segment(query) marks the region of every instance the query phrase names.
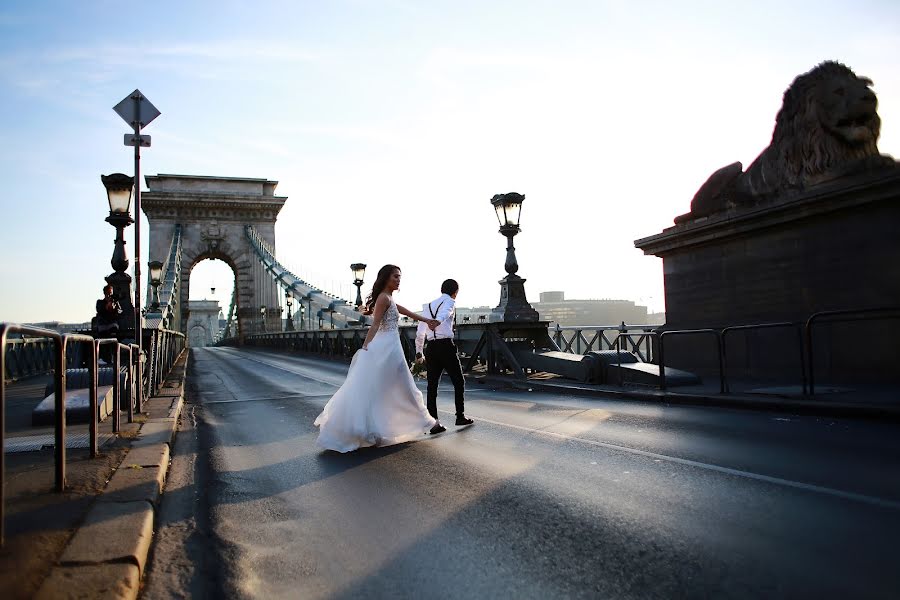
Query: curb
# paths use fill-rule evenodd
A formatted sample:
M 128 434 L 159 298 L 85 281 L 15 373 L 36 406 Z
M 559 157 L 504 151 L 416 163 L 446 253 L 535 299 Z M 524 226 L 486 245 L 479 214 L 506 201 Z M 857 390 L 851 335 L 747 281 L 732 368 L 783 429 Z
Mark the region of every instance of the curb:
M 801 400 L 780 397 L 776 398 L 743 395 L 691 393 L 654 390 L 632 390 L 609 387 L 592 386 L 575 382 L 559 384 L 533 380 L 521 380 L 497 376 L 484 376 L 476 378 L 466 378 L 474 383 L 502 388 L 545 392 L 590 397 L 610 397 L 676 405 L 695 406 L 707 406 L 747 410 L 781 412 L 819 416 L 865 418 L 900 421 L 900 403 L 893 405 L 838 402 L 826 402 L 818 400 Z
M 66 546 L 60 559 L 53 567 L 35 595 L 35 599 L 82 598 L 137 598 L 153 538 L 155 514 L 169 465 L 170 451 L 184 401 L 184 386 L 187 369 L 187 351 L 176 361 L 159 394 L 146 401 L 143 408 L 150 417 L 141 426 L 139 433 L 113 475 Z

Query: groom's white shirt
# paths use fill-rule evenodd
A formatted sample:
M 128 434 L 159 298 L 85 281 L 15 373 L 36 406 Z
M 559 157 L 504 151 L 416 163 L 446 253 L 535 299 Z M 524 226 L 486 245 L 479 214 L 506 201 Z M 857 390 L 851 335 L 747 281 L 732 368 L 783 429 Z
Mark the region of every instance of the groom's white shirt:
M 440 297 L 427 304 L 423 304 L 423 309 L 420 315 L 427 319 L 434 318 L 441 322 L 433 332 L 424 321 L 418 323 L 415 345 L 417 354 L 422 353 L 426 337 L 428 340 L 453 338 L 453 316 L 455 309 L 455 300 L 447 294 L 442 294 Z

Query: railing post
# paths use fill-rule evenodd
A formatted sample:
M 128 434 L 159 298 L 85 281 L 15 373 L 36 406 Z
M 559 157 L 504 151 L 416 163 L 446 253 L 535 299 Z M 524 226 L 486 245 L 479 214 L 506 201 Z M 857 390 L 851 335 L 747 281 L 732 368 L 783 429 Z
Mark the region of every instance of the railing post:
M 60 492 L 64 491 L 66 486 L 66 471 L 65 464 L 66 450 L 65 446 L 66 438 L 65 392 L 66 384 L 66 342 L 65 337 L 61 337 L 56 344 L 56 367 L 54 376 L 55 386 L 55 447 L 54 451 L 55 457 L 55 480 L 56 490 Z
M 721 337 L 721 332 L 715 330 L 713 333 L 716 339 L 717 345 L 717 351 L 719 371 L 720 387 L 720 393 L 725 393 L 724 364 L 724 354 L 723 345 Z
M 6 381 L 6 358 L 7 326 L 4 324 L 0 324 L 0 547 L 4 545 L 5 525 L 5 435 Z
M 669 332 L 662 332 L 659 337 L 659 367 L 660 391 L 666 391 L 665 359 L 664 348 L 664 341 L 665 335 Z
M 89 407 L 91 416 L 89 426 L 90 458 L 96 458 L 98 453 L 98 428 L 99 424 L 98 395 L 98 355 L 99 343 L 93 339 L 90 343 L 92 354 L 89 370 L 90 374 Z
M 136 398 L 135 394 L 139 393 L 136 389 L 135 380 L 134 349 L 136 346 L 132 344 L 127 345 L 128 353 L 128 377 L 129 387 L 128 412 L 128 423 L 134 423 L 134 407 Z
M 121 398 L 120 379 L 121 359 L 120 355 L 121 349 L 121 345 L 117 340 L 114 346 L 114 386 L 113 390 L 114 396 L 113 427 L 113 432 L 117 434 L 120 430 L 121 419 L 120 410 Z
M 807 369 L 805 361 L 805 356 L 803 338 L 803 330 L 799 323 L 798 323 L 796 328 L 798 341 L 798 345 L 800 353 L 801 378 L 802 384 L 802 393 L 805 397 L 808 393 L 807 374 Z

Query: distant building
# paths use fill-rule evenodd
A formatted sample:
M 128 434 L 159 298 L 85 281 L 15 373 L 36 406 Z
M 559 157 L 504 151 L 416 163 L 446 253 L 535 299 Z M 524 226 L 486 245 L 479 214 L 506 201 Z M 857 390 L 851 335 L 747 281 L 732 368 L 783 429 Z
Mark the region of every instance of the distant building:
M 75 323 L 63 323 L 55 321 L 46 322 L 28 323 L 27 325 L 40 328 L 52 330 L 62 334 L 82 332 L 89 332 L 91 329 L 91 322 Z
M 198 348 L 212 345 L 218 336 L 220 319 L 220 307 L 217 300 L 190 300 L 189 305 L 189 315 L 187 327 L 188 335 L 188 346 Z
M 636 305 L 633 301 L 608 299 L 566 299 L 564 291 L 547 291 L 539 294 L 540 302 L 530 302 L 540 315 L 541 319 L 565 326 L 587 326 L 618 325 L 624 322 L 629 325 L 643 325 L 647 324 L 662 325 L 665 321 L 665 313 L 648 314 L 646 306 Z M 493 307 L 482 306 L 473 308 L 463 307 L 456 307 L 456 323 L 480 323 L 489 321 Z
M 540 315 L 541 319 L 557 323 L 563 326 L 589 326 L 618 325 L 623 322 L 629 325 L 640 325 L 649 324 L 647 306 L 636 305 L 633 301 L 612 299 L 566 299 L 563 291 L 549 291 L 540 293 L 540 301 L 531 303 Z

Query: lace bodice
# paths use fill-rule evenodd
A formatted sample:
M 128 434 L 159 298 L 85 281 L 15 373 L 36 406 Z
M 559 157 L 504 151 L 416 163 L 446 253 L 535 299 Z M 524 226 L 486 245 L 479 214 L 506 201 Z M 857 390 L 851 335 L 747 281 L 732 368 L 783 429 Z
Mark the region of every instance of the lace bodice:
M 399 312 L 392 298 L 389 305 L 386 309 L 379 326 L 379 331 L 398 331 L 399 327 Z

